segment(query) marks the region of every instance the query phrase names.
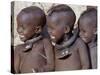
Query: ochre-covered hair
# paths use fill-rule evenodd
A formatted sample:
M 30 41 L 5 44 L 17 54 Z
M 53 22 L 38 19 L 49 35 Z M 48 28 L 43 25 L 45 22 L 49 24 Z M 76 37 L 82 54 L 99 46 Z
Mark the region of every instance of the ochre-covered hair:
M 30 13 L 34 15 L 36 17 L 37 17 L 39 22 L 37 23 L 39 23 L 38 26 L 39 24 L 42 28 L 46 23 L 46 18 L 45 14 L 43 10 L 36 6 L 29 6 L 31 7 L 27 7 L 21 10 L 17 16 L 18 17 L 19 17 L 23 14 L 30 14 Z
M 68 5 L 62 4 L 55 6 L 49 9 L 48 12 L 48 16 L 52 16 L 52 14 L 56 12 L 56 13 L 59 12 L 57 13 L 61 12 L 65 12 L 66 14 L 66 11 L 68 15 L 71 16 L 72 16 L 72 22 L 69 23 L 71 24 L 68 24 L 71 30 L 72 29 L 73 29 L 74 24 L 76 20 L 76 16 L 73 10 L 72 11 L 72 7 L 71 9 Z
M 95 23 L 92 25 L 96 25 L 93 27 L 97 27 L 97 9 L 93 8 L 92 8 L 90 9 L 89 9 L 83 12 L 80 17 L 78 21 L 78 25 L 80 21 L 80 20 L 86 18 L 88 18 L 92 21 L 91 22 Z

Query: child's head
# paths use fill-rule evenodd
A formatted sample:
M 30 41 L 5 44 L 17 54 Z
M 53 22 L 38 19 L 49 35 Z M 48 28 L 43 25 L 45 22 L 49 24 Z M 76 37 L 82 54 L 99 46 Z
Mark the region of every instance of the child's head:
M 52 41 L 56 42 L 60 40 L 64 35 L 70 33 L 72 31 L 76 18 L 74 11 L 68 6 L 63 4 L 62 5 L 58 5 L 54 7 L 53 7 L 48 11 L 47 22 L 48 27 L 48 31 L 52 40 Z
M 25 8 L 21 10 L 21 11 L 17 16 L 17 30 L 19 34 L 21 40 L 24 41 L 25 41 L 40 33 L 42 29 L 46 22 L 46 17 L 44 11 L 42 10 L 38 7 L 34 6 L 30 6 L 30 7 Z
M 97 6 L 87 6 L 87 10 L 93 9 L 97 9 Z
M 83 42 L 88 43 L 92 41 L 97 32 L 97 10 L 93 8 L 94 9 L 90 9 L 88 10 L 83 12 L 80 17 L 78 23 L 80 31 L 80 37 L 85 41 Z

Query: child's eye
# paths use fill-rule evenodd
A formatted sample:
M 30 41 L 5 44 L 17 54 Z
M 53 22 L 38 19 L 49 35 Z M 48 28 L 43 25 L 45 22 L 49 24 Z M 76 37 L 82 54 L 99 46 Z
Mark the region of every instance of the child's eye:
M 48 32 L 51 33 L 53 30 L 53 28 L 48 28 Z
M 84 33 L 87 32 L 83 30 Z
M 26 28 L 23 26 L 20 27 L 24 30 Z
M 53 30 L 55 28 L 51 27 L 48 27 L 49 30 Z
M 85 33 L 87 31 L 82 30 L 81 33 Z

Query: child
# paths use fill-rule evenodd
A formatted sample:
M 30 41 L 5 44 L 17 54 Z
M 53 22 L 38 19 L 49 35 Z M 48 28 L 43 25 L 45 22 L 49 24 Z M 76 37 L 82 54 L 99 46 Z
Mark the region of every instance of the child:
M 14 57 L 14 65 L 15 73 L 27 73 L 38 72 L 53 71 L 54 69 L 54 59 L 52 46 L 49 40 L 46 38 L 42 36 L 42 31 L 44 24 L 45 26 L 46 21 L 46 17 L 44 12 L 39 8 L 35 6 L 32 6 L 25 8 L 21 10 L 21 11 L 17 16 L 17 30 L 19 34 L 20 39 L 25 43 L 20 45 L 19 45 L 15 48 Z
M 79 31 L 74 31 L 76 32 L 72 33 L 73 28 L 76 18 L 74 11 L 68 6 L 63 4 L 62 5 L 58 5 L 52 8 L 48 11 L 47 21 L 49 36 L 50 34 L 51 41 L 55 48 L 55 70 L 58 71 L 72 70 L 87 69 L 89 68 L 89 60 L 87 50 L 87 48 L 83 41 L 79 38 L 78 38 L 77 34 L 78 34 L 77 32 Z
M 90 54 L 91 62 L 93 70 L 94 69 L 98 68 L 97 67 L 97 10 L 94 8 L 90 8 L 92 9 L 89 9 L 83 12 L 80 17 L 78 22 L 80 31 L 80 36 L 84 42 L 88 45 Z

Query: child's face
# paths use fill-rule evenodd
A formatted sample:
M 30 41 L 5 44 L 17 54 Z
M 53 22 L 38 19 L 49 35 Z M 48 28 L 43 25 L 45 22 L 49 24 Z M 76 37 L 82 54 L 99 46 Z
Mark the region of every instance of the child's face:
M 53 13 L 52 16 L 48 17 L 47 20 L 48 30 L 50 37 L 53 42 L 58 42 L 64 35 L 67 31 L 66 29 L 68 28 L 65 27 L 65 23 L 67 19 L 66 18 L 64 13 Z
M 91 42 L 94 36 L 95 31 L 96 33 L 96 29 L 97 28 L 93 27 L 93 24 L 92 26 L 93 22 L 90 22 L 89 19 L 82 19 L 84 20 L 80 20 L 79 24 L 80 32 L 80 36 L 85 43 L 87 43 Z
M 17 30 L 19 34 L 20 39 L 23 41 L 25 41 L 31 38 L 35 33 L 35 26 L 34 28 L 35 25 L 33 24 L 36 24 L 34 19 L 31 15 L 30 17 L 30 13 L 28 16 L 28 14 L 25 14 L 21 15 L 21 16 L 17 18 Z

